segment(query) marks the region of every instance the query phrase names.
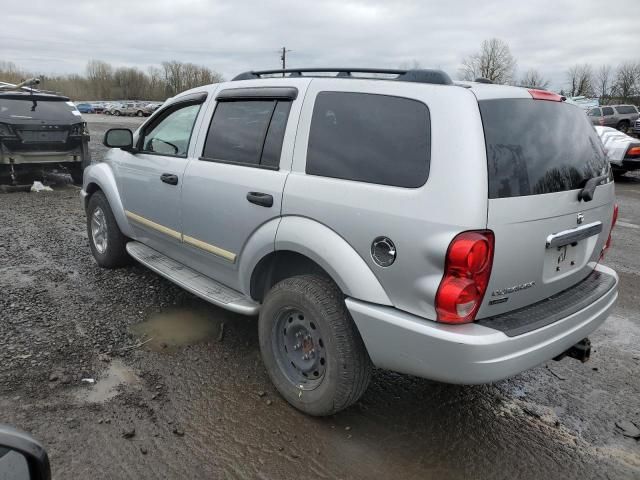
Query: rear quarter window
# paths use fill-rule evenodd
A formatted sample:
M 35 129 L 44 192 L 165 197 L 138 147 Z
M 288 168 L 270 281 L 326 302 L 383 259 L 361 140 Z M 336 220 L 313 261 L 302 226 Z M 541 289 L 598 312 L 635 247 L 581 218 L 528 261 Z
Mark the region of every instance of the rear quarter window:
M 424 103 L 406 98 L 374 94 L 342 92 L 320 92 L 316 98 L 311 123 L 306 168 L 307 174 L 385 185 L 414 188 L 421 186 L 426 182 L 429 173 L 430 151 L 430 115 L 428 107 Z
M 602 109 L 603 115 L 607 116 L 609 115 L 613 115 L 614 113 L 614 111 L 612 107 L 605 107 Z
M 633 114 L 637 113 L 634 106 L 619 106 L 619 107 L 615 107 L 618 113 L 621 114 Z
M 588 179 L 609 173 L 609 166 L 602 144 L 590 122 L 580 108 L 559 102 L 523 99 L 501 99 L 479 101 L 484 128 L 487 154 L 489 185 L 489 199 L 505 198 L 558 192 L 582 188 Z

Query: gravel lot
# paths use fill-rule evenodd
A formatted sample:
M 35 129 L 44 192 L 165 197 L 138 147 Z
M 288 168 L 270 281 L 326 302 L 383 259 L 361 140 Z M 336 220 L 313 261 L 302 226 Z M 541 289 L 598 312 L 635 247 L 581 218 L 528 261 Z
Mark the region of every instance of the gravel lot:
M 612 317 L 591 338 L 595 349 L 586 365 L 570 359 L 546 364 L 507 381 L 481 386 L 452 386 L 378 370 L 369 389 L 358 405 L 325 420 L 306 417 L 289 407 L 273 389 L 260 361 L 256 319 L 241 317 L 210 306 L 138 265 L 111 271 L 98 268 L 90 254 L 77 188 L 63 182 L 52 185 L 54 192 L 2 194 L 0 202 L 0 421 L 27 430 L 46 444 L 56 479 L 173 478 L 355 478 L 423 478 L 620 479 L 640 478 L 640 445 L 616 425 L 640 424 L 640 187 L 640 177 L 628 176 L 617 184 L 621 216 L 606 263 L 617 269 L 622 279 L 620 299 Z M 94 160 L 105 150 L 99 143 L 106 129 L 117 126 L 135 127 L 141 119 L 85 115 L 90 124 Z

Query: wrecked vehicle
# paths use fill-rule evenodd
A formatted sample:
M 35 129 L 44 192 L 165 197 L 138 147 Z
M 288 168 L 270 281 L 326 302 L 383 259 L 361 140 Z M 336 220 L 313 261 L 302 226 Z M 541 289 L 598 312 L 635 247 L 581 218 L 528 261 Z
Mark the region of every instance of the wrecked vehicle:
M 583 111 L 551 92 L 476 82 L 454 82 L 440 70 L 379 70 L 358 68 L 283 70 L 245 73 L 228 82 L 193 89 L 170 99 L 136 131 L 113 128 L 105 133 L 106 159 L 87 168 L 81 193 L 91 251 L 100 267 L 116 268 L 134 259 L 208 302 L 241 314 L 257 315 L 260 347 L 266 369 L 277 390 L 291 405 L 311 415 L 330 415 L 356 402 L 367 388 L 373 366 L 449 383 L 470 384 L 494 382 L 564 355 L 587 361 L 591 349 L 587 336 L 606 320 L 618 296 L 618 275 L 600 262 L 609 245 L 617 214 L 611 170 L 601 143 Z
M 0 92 L 0 177 L 9 178 L 12 184 L 17 184 L 22 174 L 38 174 L 53 169 L 69 173 L 75 183 L 81 183 L 84 168 L 90 163 L 88 143 L 90 138 L 86 123 L 73 103 L 65 96 L 31 89 L 3 88 Z
M 640 170 L 640 140 L 625 134 L 613 128 L 596 126 L 595 128 L 605 148 L 605 150 L 613 171 L 615 175 L 622 175 L 629 171 Z

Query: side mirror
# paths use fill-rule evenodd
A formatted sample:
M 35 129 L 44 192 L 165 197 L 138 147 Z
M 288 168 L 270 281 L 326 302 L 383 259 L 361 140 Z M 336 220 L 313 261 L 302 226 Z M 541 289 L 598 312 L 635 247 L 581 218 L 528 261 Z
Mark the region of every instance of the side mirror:
M 110 148 L 120 148 L 125 150 L 129 150 L 133 149 L 133 134 L 130 129 L 120 128 L 115 128 L 113 129 L 109 129 L 105 134 L 103 142 L 104 145 Z
M 11 428 L 0 426 L 0 478 L 20 480 L 50 480 L 51 476 L 49 460 L 47 454 L 42 445 L 26 434 Z

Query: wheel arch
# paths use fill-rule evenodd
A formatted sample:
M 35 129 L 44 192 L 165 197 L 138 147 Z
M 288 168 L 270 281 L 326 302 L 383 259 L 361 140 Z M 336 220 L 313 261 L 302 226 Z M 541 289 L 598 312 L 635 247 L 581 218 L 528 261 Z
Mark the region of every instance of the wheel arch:
M 127 219 L 117 186 L 113 172 L 107 163 L 99 163 L 88 166 L 84 173 L 85 181 L 85 189 L 84 206 L 86 211 L 90 197 L 98 191 L 102 191 L 106 198 L 113 213 L 120 230 L 125 236 L 132 237 L 133 233 L 130 225 Z
M 260 302 L 270 287 L 285 278 L 306 273 L 319 273 L 331 278 L 345 295 L 369 302 L 391 306 L 391 301 L 370 268 L 355 250 L 339 235 L 324 225 L 307 218 L 291 216 L 282 218 L 277 228 L 274 248 L 253 262 L 250 272 L 245 272 L 244 291 Z

